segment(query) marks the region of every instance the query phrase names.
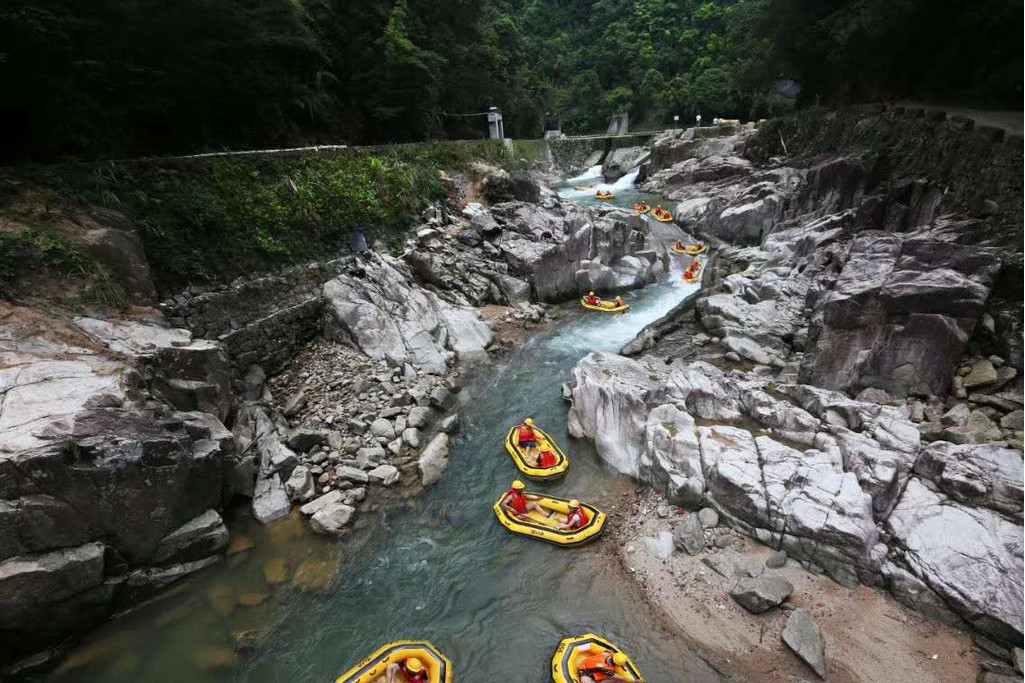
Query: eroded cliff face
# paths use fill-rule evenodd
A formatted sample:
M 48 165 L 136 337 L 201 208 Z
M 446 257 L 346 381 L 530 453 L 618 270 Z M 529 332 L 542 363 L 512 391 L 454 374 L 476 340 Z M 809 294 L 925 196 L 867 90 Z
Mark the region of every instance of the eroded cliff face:
M 588 355 L 572 372 L 569 429 L 576 436 L 594 439 L 598 453 L 609 465 L 662 489 L 671 502 L 691 509 L 710 505 L 732 526 L 843 583 L 887 586 L 899 600 L 928 613 L 969 623 L 987 636 L 1019 645 L 1022 637 L 1023 510 L 1021 346 L 1021 143 L 988 130 L 902 111 L 866 110 L 795 128 L 783 121 L 763 130 L 673 131 L 654 141 L 645 189 L 677 199 L 676 220 L 712 244 L 700 291 L 623 348 L 636 359 L 601 353 Z M 1017 272 L 1017 290 L 1006 287 L 1007 275 Z M 781 133 L 793 156 L 782 155 Z

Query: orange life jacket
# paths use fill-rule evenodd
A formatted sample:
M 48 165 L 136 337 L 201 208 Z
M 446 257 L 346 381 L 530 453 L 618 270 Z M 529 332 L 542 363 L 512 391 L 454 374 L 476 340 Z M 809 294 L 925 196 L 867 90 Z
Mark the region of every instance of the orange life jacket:
M 525 441 L 536 441 L 536 437 L 532 429 L 522 424 L 518 429 L 517 435 L 519 444 Z
M 557 460 L 555 454 L 550 451 L 545 451 L 540 453 L 538 467 L 545 469 L 555 466 Z
M 589 675 L 596 681 L 602 681 L 615 675 L 615 667 L 606 662 L 612 656 L 612 652 L 603 652 L 597 654 L 591 655 L 584 659 L 578 669 L 580 673 Z

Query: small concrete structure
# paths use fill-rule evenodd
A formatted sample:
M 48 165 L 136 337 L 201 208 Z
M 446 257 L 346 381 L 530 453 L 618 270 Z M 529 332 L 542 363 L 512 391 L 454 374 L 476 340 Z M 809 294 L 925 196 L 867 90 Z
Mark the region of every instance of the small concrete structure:
M 618 135 L 627 133 L 629 129 L 629 112 L 625 112 L 620 114 L 609 117 L 609 124 L 606 132 L 609 134 Z
M 490 107 L 487 113 L 488 129 L 488 138 L 494 140 L 499 140 L 504 139 L 504 129 L 501 110 L 496 107 Z

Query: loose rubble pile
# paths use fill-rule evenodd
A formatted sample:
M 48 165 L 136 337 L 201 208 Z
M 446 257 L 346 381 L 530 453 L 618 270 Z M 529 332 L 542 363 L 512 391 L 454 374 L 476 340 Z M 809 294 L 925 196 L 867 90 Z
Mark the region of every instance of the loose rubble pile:
M 447 435 L 458 427 L 458 414 L 445 415 L 460 387 L 456 379 L 429 374 L 408 364 L 396 369 L 331 341 L 316 342 L 297 357 L 291 368 L 265 384 L 256 369 L 247 376 L 247 395 L 260 398 L 245 405 L 235 426 L 241 446 L 253 445 L 260 456 L 258 481 L 253 503 L 254 515 L 265 523 L 287 516 L 293 504 L 298 505 L 316 532 L 342 535 L 353 520 L 356 504 L 365 500 L 378 487 L 391 487 L 419 467 L 423 486 L 434 483 L 447 463 Z M 438 434 L 429 439 L 432 429 Z

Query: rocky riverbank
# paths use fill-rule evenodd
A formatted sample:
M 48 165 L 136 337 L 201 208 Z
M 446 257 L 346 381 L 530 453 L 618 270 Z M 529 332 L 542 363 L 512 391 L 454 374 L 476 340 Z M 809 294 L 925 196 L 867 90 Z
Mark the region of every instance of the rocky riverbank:
M 1020 202 L 1009 189 L 1021 184 L 1021 146 L 904 112 L 865 111 L 840 133 L 842 150 L 790 139 L 791 147 L 815 149 L 816 155 L 770 157 L 764 150 L 781 146 L 753 128 L 671 132 L 654 141 L 644 189 L 675 198 L 677 220 L 713 245 L 700 292 L 644 331 L 622 350 L 633 358 L 595 352 L 578 363 L 571 380 L 570 433 L 594 440 L 599 456 L 614 468 L 655 486 L 672 505 L 691 510 L 710 508 L 727 528 L 787 556 L 815 575 L 825 575 L 847 589 L 877 585 L 917 612 L 973 629 L 1000 656 L 982 663 L 989 680 L 1012 671 L 1012 650 L 1022 644 L 1022 403 Z M 858 132 L 868 139 L 899 147 L 857 147 Z M 976 186 L 967 177 L 950 178 L 952 168 L 978 177 Z M 914 141 L 901 140 L 899 132 L 914 130 Z M 990 169 L 987 158 L 1009 162 Z M 1006 284 L 1017 273 L 1017 291 Z
M 960 628 L 927 617 L 898 603 L 887 592 L 863 586 L 848 589 L 822 575 L 809 572 L 782 551 L 774 551 L 719 521 L 718 513 L 709 508 L 688 512 L 669 504 L 660 492 L 648 488 L 626 504 L 625 520 L 616 526 L 615 544 L 628 575 L 642 586 L 649 600 L 666 612 L 681 631 L 718 666 L 742 680 L 787 681 L 815 679 L 818 666 L 830 681 L 897 680 L 955 683 L 973 679 L 984 653 L 978 654 L 969 634 Z M 783 635 L 797 611 L 805 612 L 819 628 L 822 650 L 809 649 L 807 663 L 786 644 Z
M 621 291 L 650 283 L 664 266 L 665 252 L 648 233 L 646 223 L 621 212 L 567 206 L 545 188 L 519 176 L 510 186 L 521 198 L 488 206 L 432 206 L 397 257 L 373 251 L 255 276 L 217 287 L 194 287 L 162 302 L 160 309 L 134 308 L 125 315 L 97 308 L 82 316 L 65 302 L 4 307 L 0 336 L 3 357 L 0 414 L 0 619 L 6 675 L 26 676 L 53 665 L 69 641 L 115 614 L 134 607 L 191 574 L 221 560 L 232 540 L 220 514 L 230 503 L 250 499 L 253 517 L 267 525 L 286 518 L 296 506 L 316 533 L 342 537 L 358 520 L 358 511 L 396 498 L 394 487 L 414 492 L 439 480 L 446 468 L 450 435 L 458 430 L 458 415 L 448 412 L 460 387 L 459 370 L 496 352 L 495 333 L 478 308 L 504 306 L 497 328 L 544 324 L 548 310 L 537 302 L 570 300 L 591 289 Z

